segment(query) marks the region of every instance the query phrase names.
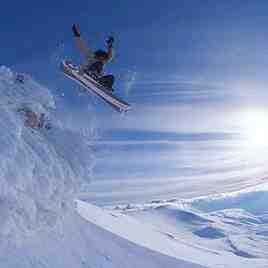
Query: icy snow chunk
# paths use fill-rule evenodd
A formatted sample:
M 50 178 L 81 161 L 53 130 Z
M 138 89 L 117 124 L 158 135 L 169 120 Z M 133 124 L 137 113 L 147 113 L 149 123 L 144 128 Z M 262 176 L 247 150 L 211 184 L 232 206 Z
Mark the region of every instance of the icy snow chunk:
M 52 110 L 56 117 L 54 97 L 49 89 L 39 84 L 29 76 L 21 74 L 18 81 L 18 75 L 2 65 L 0 71 L 0 126 L 2 130 L 0 137 L 0 146 L 1 150 L 0 157 L 0 243 L 11 243 L 18 245 L 22 242 L 25 236 L 31 235 L 38 230 L 53 228 L 61 221 L 66 211 L 73 206 L 72 201 L 81 183 L 91 180 L 93 158 L 88 136 L 81 133 L 55 127 L 48 131 L 35 131 L 25 126 L 24 121 L 18 111 L 20 108 L 27 107 L 37 113 L 44 113 L 49 116 Z

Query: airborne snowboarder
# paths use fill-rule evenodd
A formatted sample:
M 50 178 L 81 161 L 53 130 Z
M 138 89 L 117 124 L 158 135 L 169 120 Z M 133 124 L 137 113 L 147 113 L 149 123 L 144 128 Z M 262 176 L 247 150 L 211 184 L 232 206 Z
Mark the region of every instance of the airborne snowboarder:
M 78 25 L 73 24 L 72 29 L 76 42 L 78 48 L 85 58 L 85 62 L 82 66 L 78 66 L 70 60 L 66 59 L 61 61 L 60 67 L 65 76 L 74 81 L 84 88 L 85 88 L 87 92 L 95 94 L 117 111 L 120 112 L 125 112 L 131 109 L 131 105 L 112 93 L 113 89 L 114 77 L 113 75 L 103 75 L 103 69 L 104 65 L 112 59 L 113 55 L 113 46 L 114 38 L 110 36 L 106 41 L 107 51 L 101 50 L 97 50 L 93 53 L 87 46 L 82 38 Z
M 85 63 L 81 66 L 79 71 L 82 73 L 85 73 L 89 75 L 106 88 L 111 90 L 114 82 L 114 75 L 103 75 L 103 69 L 104 65 L 108 63 L 112 58 L 114 53 L 113 46 L 114 39 L 111 35 L 106 41 L 107 51 L 99 49 L 94 52 L 89 49 L 84 41 L 81 36 L 80 30 L 78 25 L 73 24 L 72 29 L 76 42 L 78 48 L 85 58 L 86 59 Z

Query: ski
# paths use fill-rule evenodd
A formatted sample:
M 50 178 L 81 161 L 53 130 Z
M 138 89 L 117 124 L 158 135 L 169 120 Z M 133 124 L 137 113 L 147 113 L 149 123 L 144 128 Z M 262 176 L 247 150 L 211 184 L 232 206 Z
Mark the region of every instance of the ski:
M 128 111 L 131 107 L 129 104 L 113 94 L 107 89 L 91 77 L 85 73 L 81 74 L 79 72 L 79 68 L 72 63 L 71 61 L 67 60 L 63 60 L 61 63 L 61 69 L 65 75 L 69 78 L 73 80 L 85 88 L 88 92 L 92 92 L 97 95 L 101 98 L 113 108 L 117 111 L 120 112 L 124 112 Z

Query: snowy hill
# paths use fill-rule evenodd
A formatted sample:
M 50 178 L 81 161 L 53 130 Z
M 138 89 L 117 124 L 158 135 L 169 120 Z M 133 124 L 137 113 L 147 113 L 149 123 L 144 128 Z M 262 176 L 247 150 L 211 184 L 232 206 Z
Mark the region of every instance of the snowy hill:
M 43 128 L 39 130 L 24 126 L 28 119 L 19 111 L 30 110 L 37 114 L 43 113 L 48 119 L 55 108 L 54 98 L 48 89 L 40 85 L 28 76 L 24 76 L 24 81 L 17 80 L 17 74 L 2 66 L 0 70 L 1 118 L 0 122 L 2 131 L 0 138 L 1 153 L 0 158 L 1 171 L 0 175 L 1 189 L 0 187 L 1 207 L 0 235 L 4 244 L 13 241 L 16 245 L 21 243 L 24 235 L 30 235 L 36 231 L 55 227 L 62 216 L 62 212 L 72 205 L 72 199 L 80 182 L 90 179 L 88 170 L 92 166 L 91 155 L 91 149 L 88 144 L 88 137 L 84 137 L 80 134 L 58 127 L 56 121 L 52 122 L 53 126 L 50 130 Z M 83 160 L 82 155 L 88 155 Z
M 228 268 L 240 264 L 245 265 L 253 260 L 252 267 L 262 267 L 268 264 L 268 260 L 267 251 L 268 247 L 267 238 L 267 200 L 268 196 L 267 187 L 263 185 L 262 187 L 223 195 L 210 196 L 188 200 L 171 200 L 167 201 L 161 200 L 146 204 L 137 204 L 122 206 L 118 206 L 112 209 L 131 216 L 145 223 L 153 224 L 154 228 L 159 231 L 165 233 L 174 239 L 183 243 L 191 244 L 200 248 L 218 252 L 218 256 L 215 259 L 219 258 Z M 227 261 L 228 257 L 224 254 L 232 252 L 233 261 Z M 210 263 L 212 263 L 212 259 L 210 256 Z
M 77 199 L 80 188 L 91 181 L 94 158 L 91 132 L 64 126 L 58 119 L 64 116 L 57 110 L 55 98 L 50 90 L 40 85 L 27 75 L 18 80 L 18 75 L 7 68 L 0 66 L 0 89 L 1 103 L 0 124 L 2 131 L 0 137 L 0 267 L 7 268 L 40 268 L 86 267 L 125 268 L 143 267 L 150 268 L 161 268 L 230 267 L 267 267 L 268 262 L 267 249 L 267 191 L 252 191 L 217 197 L 207 197 L 190 200 L 160 200 L 145 204 L 132 204 L 106 208 L 100 208 Z M 25 108 L 36 114 L 44 114 L 51 127 L 36 128 L 27 126 L 27 118 L 25 118 Z

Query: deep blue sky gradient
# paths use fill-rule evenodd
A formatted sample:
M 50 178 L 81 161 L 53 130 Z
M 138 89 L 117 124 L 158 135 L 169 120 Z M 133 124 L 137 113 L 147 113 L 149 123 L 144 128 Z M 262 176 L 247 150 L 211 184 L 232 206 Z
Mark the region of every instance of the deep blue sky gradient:
M 253 71 L 257 68 L 259 73 L 267 59 L 267 26 L 268 20 L 267 15 L 268 5 L 267 1 L 226 1 L 222 2 L 209 0 L 205 1 L 117 1 L 85 1 L 79 4 L 71 1 L 29 1 L 5 2 L 0 11 L 1 21 L 0 29 L 1 35 L 1 43 L 0 62 L 9 66 L 36 56 L 41 53 L 46 55 L 52 52 L 60 42 L 67 42 L 71 40 L 70 26 L 74 22 L 80 23 L 85 36 L 89 40 L 99 34 L 99 39 L 104 38 L 106 34 L 113 33 L 117 40 L 118 54 L 122 65 L 134 66 L 143 70 L 152 70 L 156 72 L 169 71 L 188 72 L 192 71 L 206 73 L 212 70 L 219 75 L 224 71 L 225 75 L 233 76 L 238 75 L 261 76 Z
M 79 23 L 84 38 L 92 48 L 103 47 L 105 38 L 109 33 L 115 36 L 116 57 L 106 70 L 116 75 L 116 91 L 140 109 L 150 106 L 154 107 L 187 105 L 191 107 L 225 106 L 229 109 L 235 107 L 266 107 L 268 94 L 266 87 L 268 80 L 267 72 L 268 68 L 268 19 L 267 14 L 268 2 L 263 0 L 253 1 L 216 1 L 212 0 L 152 1 L 86 1 L 79 3 L 68 1 L 33 1 L 4 2 L 0 11 L 1 22 L 0 26 L 1 38 L 0 63 L 12 67 L 16 70 L 29 73 L 42 82 L 52 88 L 59 89 L 65 93 L 65 100 L 73 103 L 77 102 L 76 93 L 71 91 L 74 86 L 60 75 L 58 68 L 60 60 L 67 57 L 79 63 L 81 58 L 75 46 L 70 28 L 73 22 Z M 126 89 L 128 76 L 136 77 L 130 91 Z

